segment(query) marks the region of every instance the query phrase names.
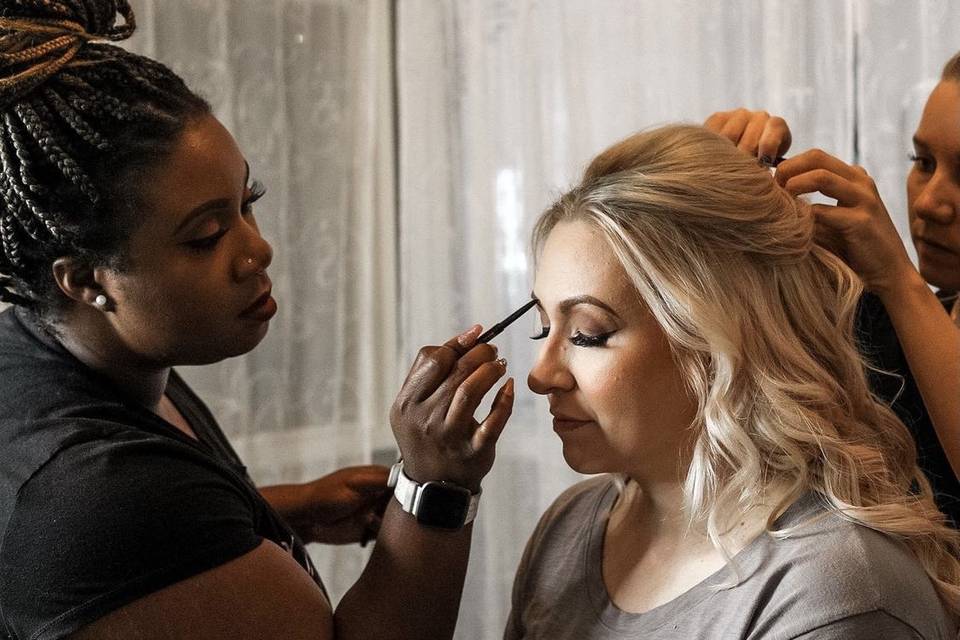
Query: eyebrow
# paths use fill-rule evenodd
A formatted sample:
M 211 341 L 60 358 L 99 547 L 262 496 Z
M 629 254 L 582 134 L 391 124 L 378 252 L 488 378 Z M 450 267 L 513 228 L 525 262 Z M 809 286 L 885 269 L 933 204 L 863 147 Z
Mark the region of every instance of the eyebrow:
M 174 237 L 194 220 L 208 212 L 229 207 L 231 202 L 229 198 L 220 198 L 205 202 L 191 210 L 178 224 L 173 233 Z M 249 163 L 245 161 L 245 174 L 244 185 L 248 184 L 250 173 Z
M 619 319 L 620 317 L 614 309 L 599 299 L 585 294 L 565 299 L 559 303 L 558 307 L 561 313 L 567 313 L 572 308 L 582 304 L 586 304 L 598 307 L 606 311 L 615 317 Z M 538 297 L 531 291 L 531 297 L 536 300 L 537 307 L 543 310 L 543 308 Z

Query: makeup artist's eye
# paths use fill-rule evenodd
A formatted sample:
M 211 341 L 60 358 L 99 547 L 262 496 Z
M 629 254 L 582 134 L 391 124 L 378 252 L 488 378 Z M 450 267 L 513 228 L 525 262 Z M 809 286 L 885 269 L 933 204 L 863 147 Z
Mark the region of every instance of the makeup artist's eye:
M 935 165 L 931 159 L 916 153 L 908 153 L 908 158 L 914 165 L 917 170 L 923 173 L 931 173 L 935 169 Z
M 250 195 L 243 201 L 241 209 L 243 214 L 248 214 L 252 212 L 252 205 L 266 194 L 266 187 L 259 181 L 254 180 L 249 189 Z
M 222 228 L 221 230 L 209 236 L 184 243 L 189 247 L 198 251 L 207 251 L 213 249 L 219 241 L 227 232 L 229 228 Z
M 598 347 L 605 346 L 613 332 L 597 335 L 587 335 L 577 331 L 573 336 L 569 338 L 570 342 L 576 346 L 581 347 Z
M 546 326 L 547 327 L 541 327 L 540 333 L 535 335 L 531 336 L 531 339 L 536 340 L 540 340 L 544 339 L 549 336 L 550 327 Z

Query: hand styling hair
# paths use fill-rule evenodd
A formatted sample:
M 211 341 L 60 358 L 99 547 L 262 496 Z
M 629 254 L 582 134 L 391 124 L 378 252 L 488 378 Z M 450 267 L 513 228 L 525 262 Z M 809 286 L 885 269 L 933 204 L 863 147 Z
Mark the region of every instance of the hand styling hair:
M 766 169 L 720 137 L 696 126 L 671 126 L 635 135 L 603 152 L 589 166 L 580 184 L 560 198 L 538 221 L 533 235 L 537 254 L 554 226 L 563 221 L 584 220 L 605 237 L 663 330 L 700 406 L 693 428 L 694 448 L 685 482 L 685 501 L 691 520 L 704 521 L 715 545 L 722 550 L 721 535 L 750 508 L 769 508 L 768 531 L 777 517 L 805 492 L 814 491 L 829 509 L 848 519 L 903 541 L 919 558 L 948 608 L 960 614 L 960 534 L 949 527 L 935 506 L 927 480 L 917 466 L 915 446 L 908 430 L 890 409 L 873 398 L 853 336 L 854 315 L 863 288 L 856 276 L 840 259 L 814 242 L 814 217 L 810 206 L 778 187 Z
M 208 104 L 189 90 L 181 79 L 164 65 L 101 41 L 119 41 L 129 36 L 135 29 L 134 13 L 126 0 L 5 0 L 0 8 L 0 239 L 0 300 L 26 306 L 41 315 L 61 309 L 65 301 L 52 277 L 51 265 L 58 257 L 72 256 L 91 264 L 122 268 L 125 239 L 136 224 L 139 177 L 162 161 L 189 119 L 209 113 Z

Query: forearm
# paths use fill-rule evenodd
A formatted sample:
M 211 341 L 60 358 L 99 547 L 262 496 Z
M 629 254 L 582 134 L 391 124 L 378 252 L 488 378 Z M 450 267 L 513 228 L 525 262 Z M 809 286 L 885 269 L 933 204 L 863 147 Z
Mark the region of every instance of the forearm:
M 960 475 L 960 331 L 953 323 L 940 302 L 930 290 L 918 272 L 912 271 L 909 275 L 902 278 L 889 290 L 878 293 L 890 317 L 939 440 L 955 473 Z
M 302 540 L 307 541 L 310 524 L 309 515 L 305 509 L 306 501 L 302 498 L 303 485 L 297 484 L 287 484 L 258 487 L 260 494 L 294 531 Z
M 391 499 L 372 555 L 361 577 L 342 599 L 335 613 L 336 639 L 351 640 L 366 638 L 416 640 L 442 640 L 453 637 L 469 555 L 472 524 L 457 533 L 428 528 L 417 523 L 413 517 L 402 511 L 395 500 Z

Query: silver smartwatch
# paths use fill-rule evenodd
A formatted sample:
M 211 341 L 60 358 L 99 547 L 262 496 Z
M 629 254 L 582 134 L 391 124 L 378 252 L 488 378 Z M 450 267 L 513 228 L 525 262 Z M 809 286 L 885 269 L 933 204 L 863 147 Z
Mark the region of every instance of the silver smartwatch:
M 403 471 L 402 459 L 391 467 L 388 485 L 394 488 L 394 495 L 405 512 L 412 514 L 421 525 L 450 530 L 459 530 L 474 520 L 478 509 L 480 493 L 473 494 L 467 489 L 452 483 L 437 481 L 431 481 L 421 484 L 410 479 Z

